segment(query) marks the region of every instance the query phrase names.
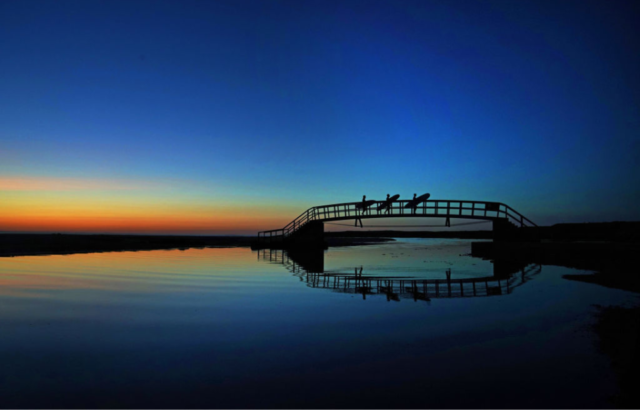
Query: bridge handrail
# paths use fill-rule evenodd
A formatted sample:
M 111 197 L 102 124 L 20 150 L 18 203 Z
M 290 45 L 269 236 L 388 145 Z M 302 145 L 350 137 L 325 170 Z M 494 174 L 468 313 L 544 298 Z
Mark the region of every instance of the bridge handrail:
M 309 219 L 309 214 L 311 210 L 315 208 L 316 207 L 313 207 L 308 209 L 283 228 L 286 232 L 292 232 L 296 230 L 297 225 L 298 229 L 306 223 Z
M 529 219 L 508 205 L 500 202 L 488 201 L 462 200 L 450 199 L 444 200 L 433 199 L 424 201 L 425 204 L 432 203 L 446 202 L 449 203 L 458 203 L 461 205 L 457 207 L 440 207 L 436 206 L 430 208 L 435 208 L 440 209 L 440 208 L 463 209 L 470 209 L 467 207 L 461 207 L 462 203 L 477 204 L 494 204 L 500 206 L 500 205 L 505 207 L 504 211 L 500 210 L 496 212 L 505 214 L 523 225 L 524 220 L 530 225 L 537 228 L 537 225 Z M 356 202 L 321 205 L 310 208 L 307 212 L 312 209 L 316 209 L 343 206 L 348 206 L 357 205 L 361 203 L 360 201 Z M 397 200 L 392 203 L 393 204 L 405 205 L 412 200 Z M 386 203 L 386 200 L 378 200 L 369 207 Z M 481 210 L 482 208 L 471 207 L 475 210 Z M 509 211 L 510 211 L 516 215 L 509 215 Z
M 499 203 L 504 206 L 505 206 L 506 209 L 511 211 L 517 215 L 520 218 L 519 222 L 526 221 L 531 225 L 534 227 L 537 227 L 537 224 L 536 224 L 526 217 L 517 211 L 510 207 L 510 206 L 503 203 Z M 513 217 L 514 219 L 518 220 L 518 218 Z

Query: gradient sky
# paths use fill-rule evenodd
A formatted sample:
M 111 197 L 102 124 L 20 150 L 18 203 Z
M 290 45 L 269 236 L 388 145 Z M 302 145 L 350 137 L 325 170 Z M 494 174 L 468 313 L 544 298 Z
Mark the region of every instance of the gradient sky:
M 503 201 L 541 225 L 563 222 L 640 220 L 640 2 L 636 1 L 280 1 L 4 1 L 0 2 L 0 231 L 223 233 L 254 233 L 258 230 L 279 228 L 309 207 L 322 204 L 384 198 L 388 192 L 408 198 L 428 191 L 433 198 Z

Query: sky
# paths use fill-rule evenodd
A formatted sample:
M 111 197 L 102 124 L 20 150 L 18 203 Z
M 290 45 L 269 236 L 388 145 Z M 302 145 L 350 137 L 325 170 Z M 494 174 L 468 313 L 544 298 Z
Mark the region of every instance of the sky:
M 640 1 L 300 1 L 63 1 L 0 1 L 0 232 L 103 232 L 206 234 L 248 234 L 281 227 L 311 206 L 385 198 L 387 193 L 407 198 L 427 192 L 435 199 L 503 201 L 541 226 L 566 222 L 640 220 L 640 7 Z

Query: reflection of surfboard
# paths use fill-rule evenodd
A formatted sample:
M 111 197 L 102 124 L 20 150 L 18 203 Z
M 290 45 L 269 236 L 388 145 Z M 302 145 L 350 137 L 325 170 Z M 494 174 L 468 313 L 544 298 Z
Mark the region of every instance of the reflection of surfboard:
M 388 202 L 386 201 L 378 205 L 377 209 L 378 211 L 387 208 L 393 202 L 397 200 L 400 196 L 401 195 L 394 195 L 389 198 Z
M 365 201 L 364 206 L 365 209 L 372 205 L 373 203 L 378 202 L 375 200 L 367 200 L 369 201 Z M 360 202 L 354 206 L 357 209 L 361 209 L 363 208 L 363 204 L 364 203 Z
M 417 207 L 420 203 L 427 201 L 431 194 L 427 193 L 409 201 L 405 206 L 405 208 L 413 208 Z

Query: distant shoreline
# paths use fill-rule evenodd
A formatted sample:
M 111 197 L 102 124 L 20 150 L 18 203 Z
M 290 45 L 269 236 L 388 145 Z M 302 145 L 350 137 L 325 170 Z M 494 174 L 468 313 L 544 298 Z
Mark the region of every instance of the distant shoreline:
M 143 235 L 82 234 L 52 234 L 9 233 L 0 235 L 0 257 L 48 255 L 59 255 L 88 253 L 162 250 L 200 248 L 221 248 L 250 247 L 251 242 L 255 240 L 255 236 L 199 236 Z M 355 238 L 333 238 L 329 236 L 327 240 L 330 247 L 365 245 L 393 241 L 389 238 Z
M 198 248 L 211 247 L 236 247 L 249 246 L 252 237 L 238 237 L 224 236 L 214 237 L 151 235 L 122 235 L 100 234 L 0 234 L 0 257 L 43 255 L 108 252 Z

